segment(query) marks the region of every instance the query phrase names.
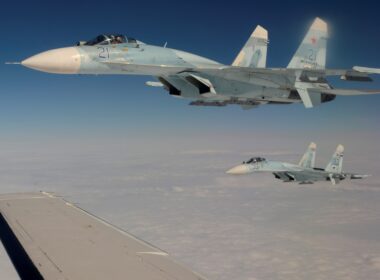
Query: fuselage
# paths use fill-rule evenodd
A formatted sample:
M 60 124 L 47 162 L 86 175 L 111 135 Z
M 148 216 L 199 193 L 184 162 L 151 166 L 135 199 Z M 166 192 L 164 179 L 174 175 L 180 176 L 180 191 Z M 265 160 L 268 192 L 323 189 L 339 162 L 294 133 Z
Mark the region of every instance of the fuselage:
M 199 101 L 227 102 L 228 104 L 255 105 L 270 103 L 288 104 L 301 101 L 299 96 L 293 87 L 295 81 L 275 74 L 269 80 L 267 75 L 258 73 L 254 74 L 226 75 L 215 75 L 204 73 L 195 73 L 202 79 L 206 79 L 213 89 L 211 96 L 202 93 L 197 85 L 198 81 L 194 83 L 189 82 L 188 77 L 191 72 L 201 68 L 217 69 L 226 65 L 191 53 L 164 47 L 150 45 L 134 40 L 135 41 L 116 44 L 109 43 L 105 44 L 85 45 L 55 49 L 43 52 L 22 61 L 23 65 L 33 69 L 50 73 L 65 74 L 117 75 L 147 75 L 157 77 L 162 85 L 174 96 L 188 98 Z M 162 73 L 161 67 L 191 69 L 187 72 L 183 71 L 173 74 Z
M 55 49 L 43 52 L 22 61 L 22 65 L 44 72 L 60 74 L 88 74 L 105 75 L 109 74 L 113 75 L 118 74 L 157 75 L 156 71 L 147 69 L 143 71 L 139 71 L 106 63 L 111 62 L 122 62 L 127 64 L 142 65 L 161 65 L 191 67 L 198 67 L 222 65 L 214 61 L 189 53 L 173 49 L 143 44 L 133 43 L 135 44 L 125 43 L 112 45 L 78 46 Z
M 278 179 L 289 182 L 292 181 L 305 182 L 326 181 L 330 181 L 332 177 L 335 179 L 344 180 L 346 176 L 342 173 L 337 173 L 327 172 L 321 168 L 309 168 L 301 167 L 295 164 L 284 162 L 274 161 L 270 161 L 262 160 L 264 161 L 249 163 L 243 163 L 232 168 L 227 171 L 228 174 L 240 175 L 253 173 L 256 172 L 270 172 Z

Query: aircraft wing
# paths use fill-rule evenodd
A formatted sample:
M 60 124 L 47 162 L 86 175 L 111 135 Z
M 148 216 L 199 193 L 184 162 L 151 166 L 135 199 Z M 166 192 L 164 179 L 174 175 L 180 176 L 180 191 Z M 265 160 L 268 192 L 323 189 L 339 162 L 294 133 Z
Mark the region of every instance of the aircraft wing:
M 351 69 L 320 69 L 298 68 L 257 68 L 233 66 L 229 66 L 218 64 L 202 65 L 201 67 L 189 66 L 153 65 L 147 65 L 135 64 L 124 61 L 109 61 L 104 63 L 123 70 L 129 73 L 143 73 L 147 75 L 162 76 L 180 75 L 187 80 L 195 80 L 196 86 L 201 85 L 200 93 L 202 94 L 201 90 L 212 92 L 211 97 L 215 97 L 216 92 L 211 90 L 213 86 L 211 82 L 205 78 L 212 76 L 230 80 L 243 81 L 255 75 L 267 83 L 268 81 L 280 79 L 290 81 L 294 81 L 293 87 L 298 93 L 306 108 L 311 108 L 322 103 L 322 94 L 343 95 L 353 95 L 380 94 L 380 90 L 332 89 L 326 82 L 325 78 L 328 76 L 341 76 L 341 79 L 349 81 L 367 82 L 373 80 L 369 75 L 376 74 L 380 74 L 380 69 L 356 66 Z M 219 102 L 208 98 L 207 102 L 200 100 L 190 103 L 191 105 L 212 106 L 225 106 L 228 104 L 238 104 L 233 101 L 228 101 Z M 261 103 L 255 104 L 241 104 L 244 109 L 248 109 L 256 107 Z M 157 84 L 152 85 L 157 86 Z
M 319 178 L 315 176 L 314 177 L 312 173 L 304 172 L 295 172 L 290 171 L 286 172 L 275 172 L 273 173 L 275 177 L 281 180 L 286 182 L 290 181 L 301 182 L 314 182 L 321 178 Z
M 311 79 L 329 76 L 341 76 L 341 78 L 345 80 L 364 81 L 371 81 L 371 78 L 367 75 L 380 74 L 380 68 L 372 68 L 357 66 L 355 66 L 351 69 L 323 69 L 293 68 L 257 68 L 233 66 L 218 64 L 203 65 L 199 67 L 193 66 L 180 66 L 166 65 L 144 64 L 135 64 L 125 61 L 106 61 L 102 63 L 109 65 L 109 66 L 120 67 L 126 71 L 133 72 L 137 72 L 141 73 L 144 72 L 148 75 L 172 75 L 179 74 L 183 72 L 189 72 L 202 73 L 219 76 L 231 75 L 232 77 L 235 75 L 260 74 L 275 75 L 280 75 L 290 77 L 298 76 Z
M 177 279 L 194 280 L 200 280 L 204 278 L 174 262 L 167 253 L 129 234 L 97 217 L 62 199 L 47 193 L 25 193 L 21 194 L 0 195 L 0 238 L 21 279 L 64 279 L 68 280 L 85 279 L 136 279 L 173 280 Z
M 219 71 L 232 73 L 234 72 L 238 72 L 254 74 L 254 73 L 263 74 L 289 75 L 293 76 L 301 72 L 307 76 L 340 76 L 349 75 L 357 77 L 361 77 L 365 75 L 380 74 L 380 68 L 369 68 L 365 67 L 355 66 L 351 69 L 323 69 L 301 68 L 256 68 L 244 67 L 224 66 L 220 66 L 216 68 L 196 68 L 200 71 Z

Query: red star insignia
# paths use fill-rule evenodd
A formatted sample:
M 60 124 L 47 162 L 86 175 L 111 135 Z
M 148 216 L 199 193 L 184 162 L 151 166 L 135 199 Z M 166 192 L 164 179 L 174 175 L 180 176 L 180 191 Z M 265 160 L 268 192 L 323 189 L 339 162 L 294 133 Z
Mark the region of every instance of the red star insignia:
M 311 40 L 312 44 L 315 44 L 317 40 L 315 37 L 312 37 Z

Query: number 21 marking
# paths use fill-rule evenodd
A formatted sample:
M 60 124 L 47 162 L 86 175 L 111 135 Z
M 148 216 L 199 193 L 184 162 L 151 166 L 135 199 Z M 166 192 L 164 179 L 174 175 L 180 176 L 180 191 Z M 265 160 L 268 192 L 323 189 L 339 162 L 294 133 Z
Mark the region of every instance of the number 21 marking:
M 100 50 L 99 57 L 100 58 L 110 59 L 109 58 L 109 49 L 106 47 L 98 47 L 98 50 Z

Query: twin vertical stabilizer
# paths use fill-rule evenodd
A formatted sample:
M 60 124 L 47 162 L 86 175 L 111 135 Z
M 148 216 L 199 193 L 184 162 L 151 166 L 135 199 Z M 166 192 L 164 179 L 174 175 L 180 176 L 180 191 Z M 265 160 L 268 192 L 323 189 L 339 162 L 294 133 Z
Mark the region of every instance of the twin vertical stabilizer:
M 232 66 L 246 67 L 257 68 L 265 68 L 266 66 L 267 49 L 268 41 L 268 31 L 261 26 L 259 24 L 255 29 L 250 37 L 232 64 Z
M 327 172 L 336 173 L 340 173 L 342 172 L 343 160 L 344 146 L 339 144 L 330 161 L 326 167 L 325 170 Z
M 321 82 L 305 79 L 303 76 L 303 69 L 321 69 L 325 69 L 326 63 L 326 53 L 328 33 L 328 24 L 319 18 L 316 18 L 304 38 L 301 44 L 292 58 L 287 68 L 298 69 L 296 73 L 296 80 L 294 86 L 298 92 L 303 103 L 306 108 L 311 108 L 322 103 L 322 94 L 318 91 L 313 91 L 313 89 L 331 89 L 326 82 Z
M 338 145 L 330 161 L 326 167 L 325 170 L 327 172 L 336 173 L 340 173 L 342 172 L 343 160 L 344 146 L 342 145 Z M 302 157 L 299 163 L 299 166 L 306 168 L 314 168 L 315 166 L 316 150 L 316 144 L 313 142 L 311 142 L 308 147 L 308 148 L 305 153 Z
M 299 163 L 299 166 L 306 168 L 313 168 L 315 167 L 316 149 L 316 144 L 313 142 L 311 142 L 307 150 L 301 159 Z
M 295 54 L 291 60 L 287 68 L 295 68 L 320 69 L 324 69 L 326 64 L 326 51 L 328 35 L 328 28 L 327 23 L 320 19 L 321 18 L 316 18 L 305 36 L 301 44 L 297 50 Z

